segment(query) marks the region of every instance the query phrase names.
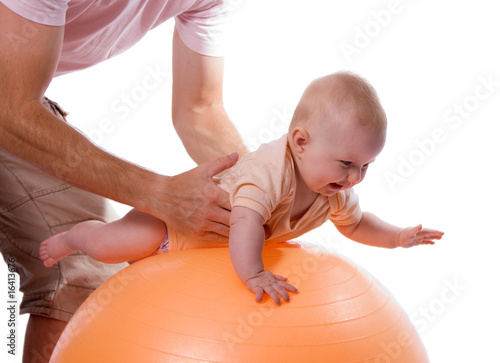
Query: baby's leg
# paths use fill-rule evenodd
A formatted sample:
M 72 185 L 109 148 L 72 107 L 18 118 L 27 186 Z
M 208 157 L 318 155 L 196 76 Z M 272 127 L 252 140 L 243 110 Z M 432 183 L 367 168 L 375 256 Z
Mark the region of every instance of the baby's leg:
M 40 256 L 47 267 L 51 266 L 63 257 L 76 251 L 83 251 L 91 257 L 99 261 L 107 263 L 116 263 L 141 259 L 150 255 L 158 248 L 166 233 L 166 226 L 162 221 L 148 214 L 133 209 L 124 217 L 116 221 L 107 224 L 97 221 L 88 221 L 76 225 L 67 232 L 53 236 L 42 242 L 40 249 Z

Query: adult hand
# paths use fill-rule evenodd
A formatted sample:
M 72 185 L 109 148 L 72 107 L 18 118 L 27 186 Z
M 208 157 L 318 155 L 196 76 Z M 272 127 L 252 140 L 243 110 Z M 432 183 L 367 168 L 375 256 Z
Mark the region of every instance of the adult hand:
M 201 165 L 184 173 L 169 178 L 168 182 L 161 186 L 160 195 L 164 198 L 157 198 L 155 207 L 150 209 L 150 213 L 163 220 L 169 226 L 189 236 L 205 240 L 219 240 L 227 239 L 229 235 L 229 222 L 231 206 L 228 193 L 218 187 L 212 178 L 223 171 L 233 166 L 238 161 L 238 153 L 229 155 Z

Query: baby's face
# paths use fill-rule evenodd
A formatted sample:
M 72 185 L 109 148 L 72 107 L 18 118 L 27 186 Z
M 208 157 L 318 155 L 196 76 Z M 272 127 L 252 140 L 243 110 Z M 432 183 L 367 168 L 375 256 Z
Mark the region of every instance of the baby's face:
M 346 121 L 340 128 L 332 128 L 316 133 L 312 133 L 309 143 L 304 146 L 304 150 L 297 163 L 301 178 L 310 190 L 326 196 L 331 196 L 341 190 L 348 189 L 361 182 L 364 178 L 370 163 L 372 163 L 383 148 L 385 141 L 385 135 L 377 135 L 355 122 Z

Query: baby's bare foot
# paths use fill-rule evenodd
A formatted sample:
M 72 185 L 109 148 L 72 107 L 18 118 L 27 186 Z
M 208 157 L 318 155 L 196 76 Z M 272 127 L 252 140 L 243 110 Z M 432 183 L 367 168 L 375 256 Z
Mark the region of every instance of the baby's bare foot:
M 45 267 L 50 267 L 60 260 L 62 258 L 76 251 L 69 247 L 66 241 L 66 232 L 64 232 L 53 236 L 42 242 L 39 251 L 40 257 Z

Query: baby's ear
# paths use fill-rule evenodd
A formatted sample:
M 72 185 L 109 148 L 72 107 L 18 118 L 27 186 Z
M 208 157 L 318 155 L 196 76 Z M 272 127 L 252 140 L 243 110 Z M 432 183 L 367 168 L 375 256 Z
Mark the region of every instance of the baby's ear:
M 307 146 L 310 140 L 310 136 L 308 132 L 305 128 L 298 126 L 293 129 L 290 134 L 290 146 L 294 155 L 300 158 Z

